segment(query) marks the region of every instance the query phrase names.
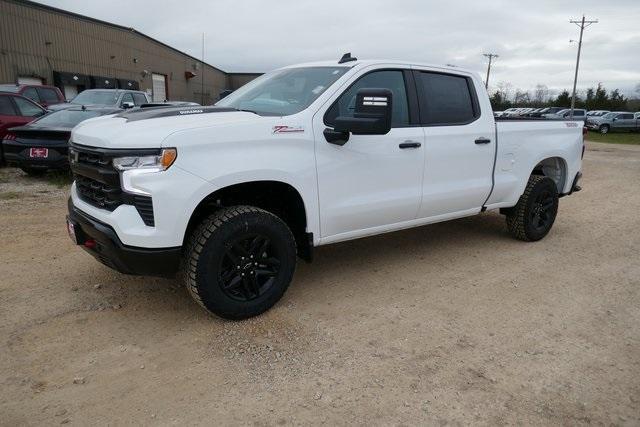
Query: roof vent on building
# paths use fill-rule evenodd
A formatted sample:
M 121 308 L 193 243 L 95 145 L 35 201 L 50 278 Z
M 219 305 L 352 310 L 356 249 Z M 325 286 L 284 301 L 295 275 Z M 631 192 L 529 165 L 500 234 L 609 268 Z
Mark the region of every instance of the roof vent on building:
M 357 61 L 357 58 L 353 57 L 352 57 L 350 52 L 346 53 L 345 53 L 338 62 L 340 64 L 353 61 Z

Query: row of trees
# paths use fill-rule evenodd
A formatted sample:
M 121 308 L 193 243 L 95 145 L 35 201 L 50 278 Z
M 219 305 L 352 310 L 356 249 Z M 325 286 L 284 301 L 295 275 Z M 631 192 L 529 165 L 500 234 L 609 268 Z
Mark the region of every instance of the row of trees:
M 495 111 L 501 111 L 513 107 L 540 107 L 555 106 L 569 108 L 571 104 L 571 93 L 565 89 L 556 96 L 550 96 L 550 92 L 547 86 L 538 84 L 533 91 L 525 91 L 518 89 L 514 90 L 509 83 L 501 82 L 497 84 L 497 89 L 490 97 L 492 106 Z M 616 89 L 608 92 L 600 83 L 597 87 L 588 89 L 577 94 L 575 107 L 590 110 L 598 110 L 621 111 L 632 109 L 640 109 L 640 99 L 629 99 L 623 95 Z M 640 95 L 640 83 L 635 91 Z

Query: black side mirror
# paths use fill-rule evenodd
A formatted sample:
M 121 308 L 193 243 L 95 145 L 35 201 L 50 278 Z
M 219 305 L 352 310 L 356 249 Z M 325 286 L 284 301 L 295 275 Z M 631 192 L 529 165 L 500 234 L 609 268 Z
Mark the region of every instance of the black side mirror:
M 348 141 L 350 132 L 356 135 L 383 135 L 388 133 L 391 128 L 392 102 L 393 96 L 391 90 L 387 89 L 364 88 L 359 90 L 356 95 L 356 103 L 353 117 L 349 116 L 340 116 L 334 119 L 334 129 L 327 128 L 323 133 L 327 142 L 338 145 L 343 145 Z
M 219 93 L 219 100 L 223 99 L 224 98 L 233 92 L 233 90 L 224 90 Z
M 365 88 L 358 91 L 356 95 L 356 100 L 354 116 L 340 116 L 335 119 L 334 130 L 338 132 L 349 132 L 359 135 L 383 135 L 388 133 L 391 128 L 392 100 L 393 95 L 390 89 L 369 89 Z

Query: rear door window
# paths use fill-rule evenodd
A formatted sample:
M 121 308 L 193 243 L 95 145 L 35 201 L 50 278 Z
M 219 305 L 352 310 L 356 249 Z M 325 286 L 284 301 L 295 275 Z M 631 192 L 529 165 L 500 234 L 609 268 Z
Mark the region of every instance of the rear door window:
M 41 101 L 36 90 L 36 88 L 32 87 L 27 87 L 22 94 L 24 96 L 32 100 L 37 103 L 40 103 Z
M 46 103 L 50 104 L 59 102 L 59 100 L 57 94 L 55 90 L 50 88 L 38 88 L 37 90 L 41 100 Z
M 421 117 L 422 123 L 427 126 L 448 125 L 461 125 L 473 122 L 480 114 L 479 108 L 475 98 L 473 84 L 468 77 L 454 75 L 419 71 L 416 83 L 422 96 L 420 101 Z

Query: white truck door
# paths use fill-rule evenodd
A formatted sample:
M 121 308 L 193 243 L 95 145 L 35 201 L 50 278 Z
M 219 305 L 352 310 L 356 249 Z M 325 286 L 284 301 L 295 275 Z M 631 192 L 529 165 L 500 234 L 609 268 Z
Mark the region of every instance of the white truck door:
M 321 230 L 322 238 L 341 235 L 331 240 L 341 240 L 366 234 L 364 230 L 415 219 L 420 202 L 424 159 L 424 132 L 418 122 L 416 91 L 409 92 L 414 86 L 412 80 L 409 85 L 406 79 L 412 79 L 411 71 L 385 68 L 369 71 L 354 78 L 347 88 L 339 93 L 315 114 L 313 125 L 315 138 Z M 364 88 L 383 88 L 392 90 L 392 129 L 387 135 L 350 135 L 347 143 L 341 146 L 328 143 L 323 134 L 324 129 L 330 126 L 335 117 L 353 115 L 356 92 Z
M 414 73 L 420 105 L 420 116 L 425 132 L 425 169 L 421 207 L 418 216 L 424 218 L 446 215 L 471 213 L 475 210 L 479 211 L 491 191 L 494 159 L 496 146 L 494 121 L 490 105 L 486 96 L 480 100 L 476 91 L 478 83 L 470 74 L 457 74 L 445 73 L 423 69 L 416 69 Z

